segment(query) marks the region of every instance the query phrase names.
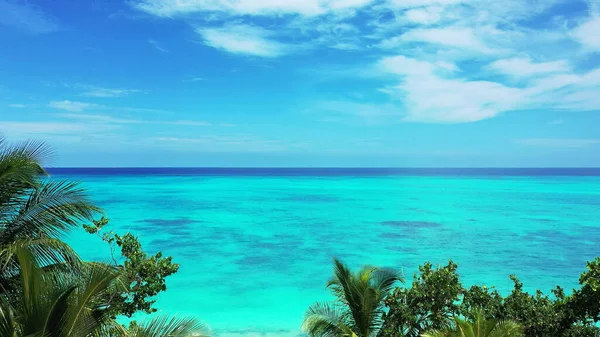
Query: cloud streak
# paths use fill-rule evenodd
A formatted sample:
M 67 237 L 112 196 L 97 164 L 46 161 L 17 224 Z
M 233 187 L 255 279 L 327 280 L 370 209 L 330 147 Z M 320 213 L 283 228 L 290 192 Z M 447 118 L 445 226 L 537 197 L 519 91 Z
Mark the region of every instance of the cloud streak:
M 152 39 L 148 39 L 148 43 L 151 45 L 157 50 L 164 53 L 169 53 L 169 50 L 166 49 L 160 46 L 158 42 Z
M 134 4 L 134 7 L 140 10 L 150 14 L 162 17 L 173 17 L 189 15 L 194 13 L 217 12 L 223 12 L 233 15 L 248 15 L 271 16 L 298 14 L 311 16 L 320 15 L 331 12 L 336 11 L 361 7 L 373 2 L 370 0 L 271 0 L 267 1 L 245 0 L 226 1 L 204 0 L 144 0 Z
M 558 148 L 579 148 L 591 146 L 600 144 L 600 139 L 579 139 L 557 138 L 533 138 L 529 139 L 522 139 L 516 140 L 517 143 L 522 145 L 529 146 L 537 147 Z
M 39 8 L 24 0 L 0 0 L 0 25 L 11 27 L 33 34 L 45 34 L 58 31 L 60 28 L 56 20 L 50 17 Z
M 270 38 L 274 33 L 258 27 L 241 24 L 235 25 L 229 25 L 219 28 L 198 28 L 196 31 L 202 38 L 205 45 L 231 53 L 252 56 L 265 57 L 269 58 L 281 56 L 291 51 L 292 47 L 288 45 L 278 42 Z
M 141 92 L 137 89 L 110 88 L 106 88 L 93 86 L 82 86 L 87 90 L 80 94 L 81 96 L 90 97 L 106 98 L 121 97 Z
M 196 31 L 205 45 L 227 53 L 264 58 L 279 58 L 302 52 L 309 54 L 328 47 L 347 53 L 361 51 L 367 60 L 353 66 L 357 75 L 374 66 L 384 85 L 369 90 L 387 93 L 388 102 L 358 101 L 349 98 L 346 103 L 354 107 L 357 117 L 367 111 L 386 111 L 387 117 L 408 122 L 445 123 L 467 123 L 492 118 L 506 112 L 533 109 L 547 109 L 572 111 L 597 109 L 600 103 L 597 93 L 600 88 L 599 74 L 592 68 L 578 64 L 583 54 L 600 51 L 600 15 L 593 2 L 588 2 L 588 11 L 574 21 L 551 13 L 557 4 L 568 4 L 570 0 L 508 0 L 501 2 L 470 0 L 273 0 L 265 1 L 243 0 L 139 0 L 133 5 L 136 9 L 155 16 L 194 22 Z M 211 22 L 198 19 L 211 14 Z M 339 99 L 335 105 L 343 106 Z
M 51 101 L 48 106 L 55 109 L 63 110 L 73 112 L 80 112 L 82 111 L 101 107 L 100 105 L 92 103 L 81 102 L 66 100 L 61 101 Z

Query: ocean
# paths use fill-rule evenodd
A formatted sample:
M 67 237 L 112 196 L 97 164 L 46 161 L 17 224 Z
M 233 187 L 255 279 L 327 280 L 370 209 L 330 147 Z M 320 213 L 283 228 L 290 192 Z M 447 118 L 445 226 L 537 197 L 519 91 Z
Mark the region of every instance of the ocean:
M 459 264 L 459 272 L 464 285 L 485 284 L 506 293 L 512 289 L 508 274 L 516 274 L 524 283 L 527 290 L 541 289 L 547 292 L 557 284 L 569 289 L 575 286 L 586 261 L 600 255 L 600 169 L 207 169 L 51 169 L 52 177 L 79 180 L 111 220 L 108 230 L 131 231 L 138 235 L 149 252 L 162 251 L 181 264 L 180 272 L 168 279 L 168 289 L 159 299 L 156 306 L 163 313 L 194 316 L 205 322 L 218 336 L 298 336 L 305 309 L 314 301 L 330 299 L 325 286 L 332 273 L 332 257 L 340 258 L 351 266 L 372 265 L 400 268 L 409 282 L 419 265 L 427 261 L 442 265 L 451 259 Z M 108 249 L 92 236 L 81 231 L 72 234 L 68 240 L 84 258 L 109 261 Z

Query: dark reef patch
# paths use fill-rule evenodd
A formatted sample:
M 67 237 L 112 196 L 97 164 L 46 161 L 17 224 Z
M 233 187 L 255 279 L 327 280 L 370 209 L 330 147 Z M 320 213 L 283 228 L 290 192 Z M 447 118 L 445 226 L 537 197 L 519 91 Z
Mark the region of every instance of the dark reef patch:
M 390 232 L 381 233 L 377 236 L 382 239 L 413 239 L 420 236 L 419 232 L 415 229 L 411 229 L 407 231 L 397 232 Z
M 171 219 L 156 219 L 144 219 L 136 221 L 136 223 L 146 224 L 154 226 L 173 227 L 178 227 L 187 226 L 191 224 L 200 223 L 201 221 L 191 219 L 187 218 Z
M 382 221 L 381 224 L 387 226 L 399 228 L 410 229 L 418 229 L 439 228 L 444 226 L 439 223 L 434 222 L 422 221 Z
M 270 258 L 265 256 L 246 256 L 242 258 L 237 260 L 236 263 L 240 265 L 247 266 L 266 266 L 272 263 L 274 261 Z
M 293 196 L 289 196 L 279 199 L 282 201 L 298 202 L 319 203 L 327 203 L 338 202 L 339 200 L 340 199 L 332 196 L 322 195 L 291 195 Z

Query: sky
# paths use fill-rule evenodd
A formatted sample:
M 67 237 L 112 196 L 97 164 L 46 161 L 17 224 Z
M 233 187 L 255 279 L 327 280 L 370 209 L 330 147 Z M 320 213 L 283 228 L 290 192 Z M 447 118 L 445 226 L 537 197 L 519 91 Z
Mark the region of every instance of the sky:
M 10 141 L 38 139 L 47 141 L 55 151 L 50 166 L 162 166 L 463 167 L 600 167 L 600 0 L 126 0 L 48 1 L 0 0 L 0 133 Z

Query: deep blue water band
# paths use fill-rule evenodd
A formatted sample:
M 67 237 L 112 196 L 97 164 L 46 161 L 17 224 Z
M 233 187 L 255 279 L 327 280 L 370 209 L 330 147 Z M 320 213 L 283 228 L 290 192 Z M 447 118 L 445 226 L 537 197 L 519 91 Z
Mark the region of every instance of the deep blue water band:
M 441 176 L 600 176 L 600 168 L 188 168 L 154 168 L 51 168 L 47 170 L 52 174 L 67 175 L 107 175 L 111 176 L 118 175 L 134 175 L 197 176 L 317 176 Z

